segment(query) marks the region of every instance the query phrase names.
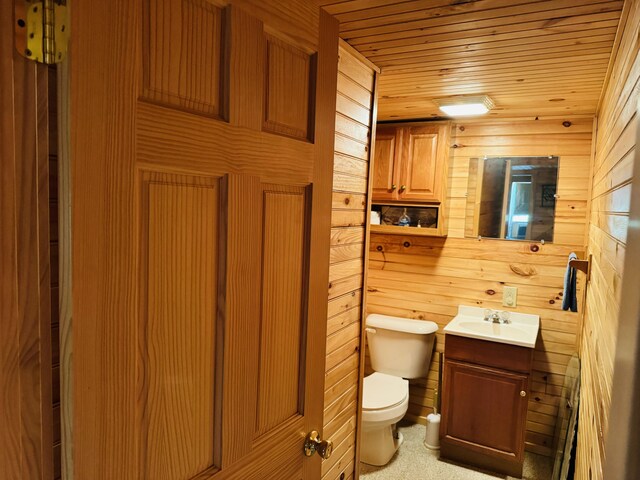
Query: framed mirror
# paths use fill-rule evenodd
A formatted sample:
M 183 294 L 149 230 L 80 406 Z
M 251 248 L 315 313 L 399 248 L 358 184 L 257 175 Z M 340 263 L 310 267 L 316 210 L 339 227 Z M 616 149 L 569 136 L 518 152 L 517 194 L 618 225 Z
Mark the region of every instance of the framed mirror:
M 546 157 L 510 157 L 474 158 L 470 159 L 466 211 L 465 236 L 472 237 L 495 238 L 500 239 L 553 242 L 553 238 L 559 158 L 555 155 Z

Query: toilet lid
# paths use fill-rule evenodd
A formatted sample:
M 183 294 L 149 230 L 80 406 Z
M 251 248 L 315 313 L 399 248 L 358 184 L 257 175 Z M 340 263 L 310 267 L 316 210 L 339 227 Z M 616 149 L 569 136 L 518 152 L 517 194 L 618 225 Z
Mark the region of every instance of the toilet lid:
M 397 405 L 403 402 L 406 398 L 408 394 L 408 381 L 402 378 L 377 372 L 364 378 L 363 395 L 363 410 L 376 410 L 389 408 Z

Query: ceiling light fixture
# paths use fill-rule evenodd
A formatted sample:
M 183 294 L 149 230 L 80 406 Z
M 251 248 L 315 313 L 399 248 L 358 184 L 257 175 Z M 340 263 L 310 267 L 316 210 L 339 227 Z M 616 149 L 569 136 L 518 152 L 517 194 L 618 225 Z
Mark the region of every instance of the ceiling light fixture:
M 434 103 L 438 105 L 440 110 L 451 117 L 468 116 L 480 115 L 485 114 L 491 110 L 494 106 L 493 101 L 486 95 L 480 96 L 462 96 L 434 99 Z

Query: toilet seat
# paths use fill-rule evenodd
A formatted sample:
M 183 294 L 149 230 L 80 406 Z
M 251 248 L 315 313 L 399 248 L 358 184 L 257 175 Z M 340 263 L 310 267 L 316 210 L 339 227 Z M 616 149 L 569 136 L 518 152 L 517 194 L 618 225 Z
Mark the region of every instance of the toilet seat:
M 376 372 L 364 378 L 363 393 L 363 408 L 362 412 L 363 428 L 370 426 L 374 426 L 381 423 L 395 423 L 403 417 L 408 408 L 409 395 L 408 380 L 398 377 Z
M 408 381 L 402 378 L 377 372 L 374 373 L 364 378 L 363 393 L 363 410 L 377 410 L 391 408 L 403 402 L 408 393 Z

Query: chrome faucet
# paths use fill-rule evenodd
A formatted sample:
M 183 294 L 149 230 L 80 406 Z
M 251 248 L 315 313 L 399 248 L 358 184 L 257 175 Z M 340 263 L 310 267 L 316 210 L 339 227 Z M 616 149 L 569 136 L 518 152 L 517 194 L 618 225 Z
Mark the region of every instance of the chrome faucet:
M 491 309 L 486 309 L 484 313 L 485 313 L 484 317 L 484 321 L 490 321 L 493 323 L 498 323 L 499 321 L 499 316 L 497 311 L 489 310 Z
M 489 321 L 493 323 L 506 324 L 510 323 L 509 316 L 509 312 L 486 309 L 484 313 L 484 321 Z

